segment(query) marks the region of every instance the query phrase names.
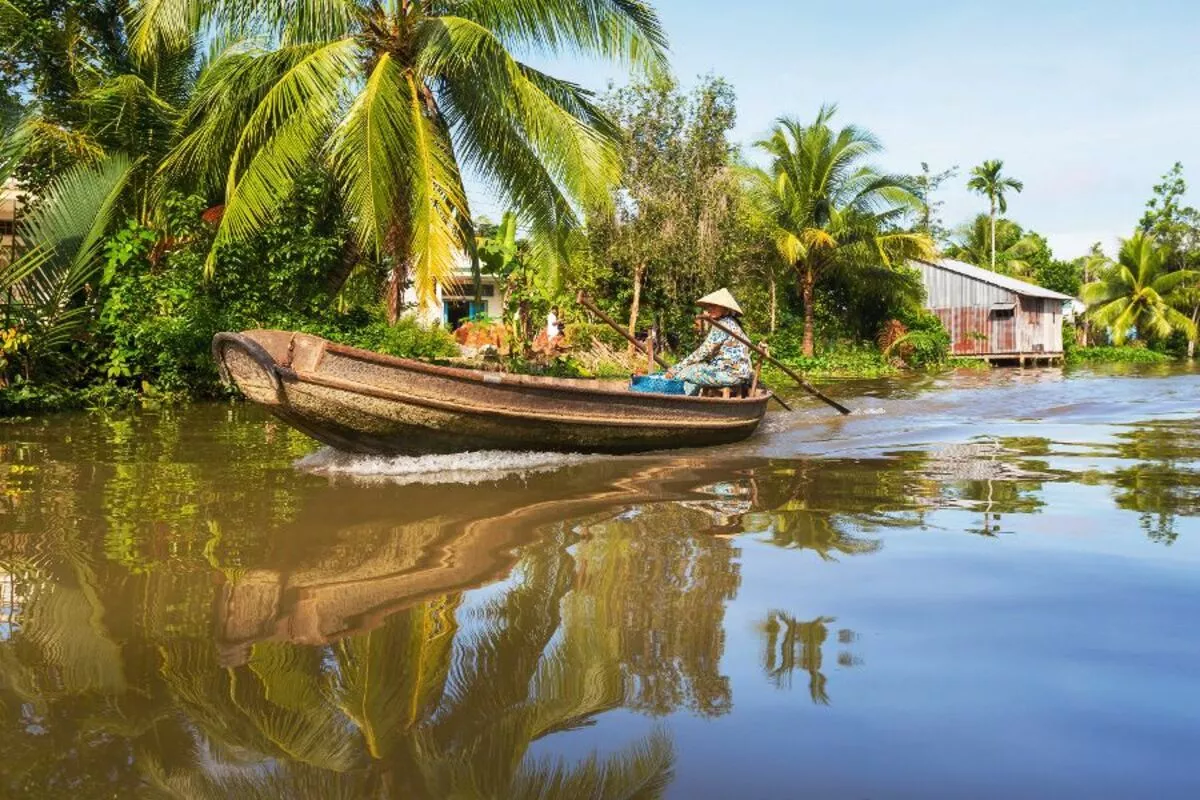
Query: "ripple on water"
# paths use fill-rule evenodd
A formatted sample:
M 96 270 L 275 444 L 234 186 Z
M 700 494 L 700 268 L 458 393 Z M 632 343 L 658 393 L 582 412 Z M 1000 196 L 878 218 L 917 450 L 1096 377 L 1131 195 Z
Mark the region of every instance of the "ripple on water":
M 603 457 L 549 452 L 477 451 L 417 456 L 370 456 L 345 453 L 331 448 L 324 448 L 296 461 L 296 467 L 302 471 L 335 476 L 346 476 L 355 480 L 399 484 L 477 484 L 514 476 L 548 472 Z

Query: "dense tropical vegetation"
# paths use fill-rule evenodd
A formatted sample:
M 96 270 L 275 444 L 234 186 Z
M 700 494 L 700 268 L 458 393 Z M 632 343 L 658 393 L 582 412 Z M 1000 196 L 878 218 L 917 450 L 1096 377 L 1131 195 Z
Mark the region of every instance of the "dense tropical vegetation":
M 472 269 L 495 275 L 502 286 L 503 316 L 518 359 L 510 367 L 595 372 L 596 358 L 534 366 L 526 349 L 548 308 L 559 305 L 576 349 L 609 336 L 572 307 L 574 291 L 586 288 L 633 331 L 679 351 L 693 343 L 691 299 L 725 284 L 741 299 L 752 334 L 769 336 L 775 352 L 807 370 L 872 374 L 893 370 L 897 354 L 911 363 L 946 363 L 948 341 L 921 308 L 921 285 L 908 260 L 944 254 L 1076 296 L 1084 284 L 1120 285 L 1121 259 L 1056 260 L 1045 238 L 1007 216 L 1009 198 L 1024 187 L 994 158 L 970 170 L 965 186 L 987 198 L 987 211 L 957 229 L 944 222 L 938 190 L 958 177 L 957 167 L 897 176 L 872 165 L 883 146 L 866 128 L 836 122 L 832 105 L 807 122 L 784 116 L 762 141 L 744 151 L 732 138 L 737 104 L 732 86 L 712 75 L 685 89 L 665 68 L 666 36 L 646 2 L 425 2 L 158 0 L 0 0 L 0 174 L 17 200 L 16 233 L 0 258 L 2 407 L 122 402 L 137 396 L 209 396 L 220 393 L 207 345 L 216 330 L 268 326 L 306 330 L 374 349 L 437 358 L 458 355 L 452 337 L 405 314 Z M 1162 279 L 1152 313 L 1112 317 L 1112 291 L 1089 290 L 1097 304 L 1076 335 L 1086 344 L 1125 343 L 1192 355 L 1200 312 L 1200 214 L 1186 205 L 1183 167 L 1177 164 L 1155 190 L 1138 230 L 1158 248 Z M 597 56 L 630 69 L 631 81 L 600 96 L 528 64 L 564 53 Z M 507 209 L 498 223 L 474 217 L 470 201 L 484 191 Z

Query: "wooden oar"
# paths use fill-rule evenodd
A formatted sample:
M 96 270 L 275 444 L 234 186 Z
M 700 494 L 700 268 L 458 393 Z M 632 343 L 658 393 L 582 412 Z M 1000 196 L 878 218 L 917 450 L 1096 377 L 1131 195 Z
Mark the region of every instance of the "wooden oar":
M 653 358 L 656 363 L 666 369 L 670 368 L 669 363 L 656 354 L 649 352 L 637 339 L 599 308 L 595 304 L 585 292 L 581 291 L 577 294 L 577 303 L 590 311 L 620 334 L 642 353 Z
M 577 303 L 593 313 L 603 322 L 613 328 L 641 352 L 654 360 L 657 364 L 665 369 L 670 369 L 670 364 L 651 350 L 645 347 L 623 327 L 595 305 L 589 296 L 581 290 L 577 295 Z M 791 407 L 784 401 L 772 392 L 772 398 L 786 410 L 791 411 Z
M 723 325 L 717 320 L 704 316 L 703 320 L 721 330 L 734 339 L 745 345 L 764 359 L 778 367 L 790 377 L 804 390 L 837 410 L 844 415 L 850 414 L 851 410 L 821 392 L 809 384 L 797 373 L 787 366 L 771 356 L 764 350 L 729 328 Z

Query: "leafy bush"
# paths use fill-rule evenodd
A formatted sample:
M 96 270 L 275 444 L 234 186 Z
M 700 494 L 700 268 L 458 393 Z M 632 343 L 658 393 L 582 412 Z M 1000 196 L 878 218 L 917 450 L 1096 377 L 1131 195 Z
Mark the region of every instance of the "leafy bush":
M 362 329 L 332 335 L 327 337 L 350 345 L 399 357 L 430 359 L 452 358 L 460 352 L 453 336 L 441 326 L 425 327 L 411 317 L 403 317 L 394 326 L 382 321 L 373 321 Z
M 780 359 L 788 366 L 806 375 L 817 377 L 850 377 L 865 378 L 886 376 L 896 374 L 896 370 L 882 353 L 873 347 L 859 346 L 861 347 L 844 347 L 823 352 L 813 358 L 795 357 Z M 764 370 L 767 381 L 773 385 L 787 385 L 792 380 L 768 365 Z
M 879 336 L 879 343 L 885 356 L 898 356 L 910 367 L 927 368 L 944 364 L 950 354 L 950 338 L 939 317 L 923 308 L 904 315 L 907 321 L 893 320 L 885 325 Z
M 1067 364 L 1123 363 L 1142 364 L 1162 364 L 1169 363 L 1174 360 L 1170 356 L 1142 347 L 1125 346 L 1121 347 L 1105 346 L 1075 348 L 1066 355 Z
M 598 340 L 612 349 L 624 349 L 627 345 L 627 341 L 616 331 L 606 324 L 600 323 L 574 323 L 566 326 L 565 335 L 567 346 L 573 349 L 588 349 Z
M 302 182 L 276 222 L 251 241 L 225 246 L 217 254 L 215 269 L 207 276 L 204 267 L 214 236 L 202 198 L 175 194 L 165 197 L 159 210 L 164 220 L 163 229 L 152 229 L 130 219 L 104 239 L 103 276 L 95 293 L 96 316 L 90 334 L 72 343 L 74 371 L 49 376 L 43 384 L 11 385 L 0 398 L 0 408 L 48 409 L 82 405 L 110 405 L 136 398 L 207 397 L 223 393 L 210 350 L 212 336 L 219 331 L 270 328 L 301 331 L 388 354 L 424 358 L 445 358 L 459 353 L 451 335 L 440 328 L 426 330 L 411 319 L 389 327 L 378 303 L 379 268 L 369 263 L 358 265 L 347 289 L 344 254 L 348 233 L 331 200 L 327 181 L 317 176 Z M 17 362 L 22 355 L 19 331 L 0 342 L 0 357 Z

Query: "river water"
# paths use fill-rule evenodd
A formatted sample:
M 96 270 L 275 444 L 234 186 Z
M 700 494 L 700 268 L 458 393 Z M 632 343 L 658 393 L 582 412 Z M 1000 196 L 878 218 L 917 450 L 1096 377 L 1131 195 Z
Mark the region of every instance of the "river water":
M 859 413 L 843 419 L 797 398 L 797 414 L 774 413 L 753 440 L 729 448 L 624 458 L 495 453 L 398 460 L 339 457 L 242 404 L 49 417 L 0 423 L 0 792 L 4 798 L 556 798 L 1065 798 L 1200 798 L 1200 373 L 1164 370 L 1111 374 L 1016 370 L 834 387 Z

